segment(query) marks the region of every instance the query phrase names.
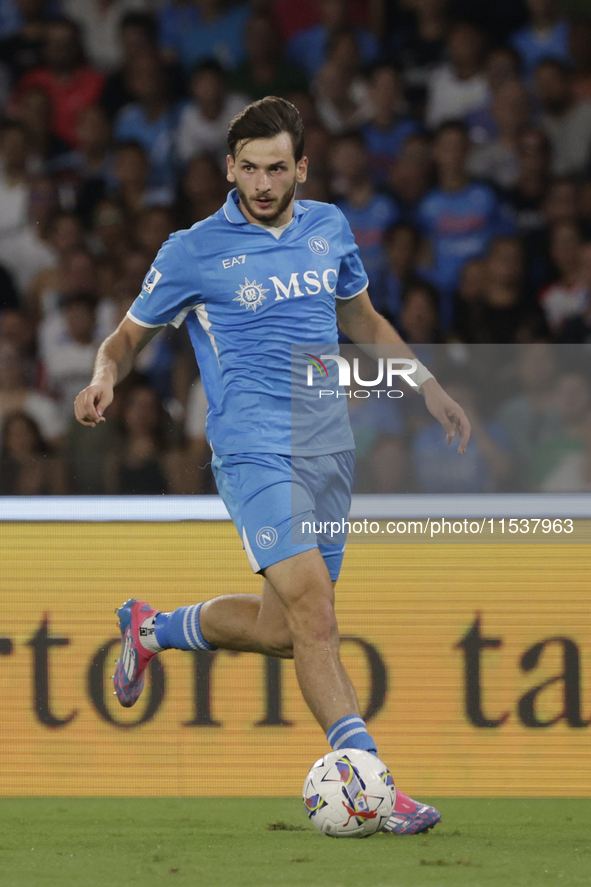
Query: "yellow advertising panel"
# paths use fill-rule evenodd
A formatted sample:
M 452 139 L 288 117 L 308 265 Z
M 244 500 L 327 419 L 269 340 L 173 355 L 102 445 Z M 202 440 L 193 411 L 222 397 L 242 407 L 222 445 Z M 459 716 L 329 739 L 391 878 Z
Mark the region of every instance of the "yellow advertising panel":
M 222 594 L 258 591 L 261 580 L 250 572 L 234 527 L 226 522 L 101 523 L 22 523 L 3 523 L 0 535 L 0 665 L 1 793 L 5 795 L 291 795 L 299 792 L 308 767 L 329 748 L 299 694 L 292 664 L 246 654 L 168 652 L 157 658 L 144 698 L 130 711 L 118 707 L 109 678 L 118 652 L 115 608 L 131 595 L 166 610 Z M 337 592 L 343 655 L 382 756 L 405 791 L 421 796 L 591 796 L 591 547 L 587 545 L 350 544 Z

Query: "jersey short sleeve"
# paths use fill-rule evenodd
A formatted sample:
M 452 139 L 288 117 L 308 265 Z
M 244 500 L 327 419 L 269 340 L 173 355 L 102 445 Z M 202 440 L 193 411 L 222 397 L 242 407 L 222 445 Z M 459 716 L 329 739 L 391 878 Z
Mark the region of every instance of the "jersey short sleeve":
M 159 327 L 170 324 L 176 327 L 180 326 L 191 308 L 200 301 L 201 296 L 197 262 L 186 249 L 182 241 L 182 232 L 177 232 L 162 246 L 156 257 L 143 282 L 141 292 L 128 310 L 128 317 L 139 325 L 149 328 Z
M 335 294 L 337 299 L 350 299 L 362 293 L 368 287 L 368 277 L 359 255 L 359 249 L 356 243 L 349 223 L 341 210 L 337 209 L 341 222 L 343 254 Z

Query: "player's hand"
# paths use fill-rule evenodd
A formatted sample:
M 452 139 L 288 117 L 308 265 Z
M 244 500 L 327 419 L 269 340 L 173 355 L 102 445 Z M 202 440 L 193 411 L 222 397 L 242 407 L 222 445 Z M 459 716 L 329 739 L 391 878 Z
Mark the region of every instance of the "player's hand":
M 423 385 L 421 390 L 428 410 L 441 424 L 446 432 L 446 443 L 450 444 L 458 432 L 460 439 L 457 451 L 460 455 L 465 452 L 471 433 L 471 426 L 463 410 L 444 390 L 435 379 L 428 379 Z
M 113 387 L 105 383 L 95 383 L 82 390 L 77 396 L 74 405 L 75 415 L 78 422 L 86 426 L 95 427 L 98 423 L 106 421 L 103 414 L 105 410 L 113 400 Z

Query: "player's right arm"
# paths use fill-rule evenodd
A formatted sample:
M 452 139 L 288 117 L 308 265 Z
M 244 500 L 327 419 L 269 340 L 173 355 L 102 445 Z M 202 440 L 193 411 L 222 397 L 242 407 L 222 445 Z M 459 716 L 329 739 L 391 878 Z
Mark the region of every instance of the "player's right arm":
M 94 427 L 99 423 L 104 421 L 104 411 L 113 400 L 114 386 L 130 372 L 137 355 L 162 327 L 147 328 L 132 321 L 129 317 L 125 317 L 115 332 L 106 338 L 99 348 L 95 362 L 93 375 L 90 385 L 79 393 L 74 403 L 76 420 L 86 426 Z

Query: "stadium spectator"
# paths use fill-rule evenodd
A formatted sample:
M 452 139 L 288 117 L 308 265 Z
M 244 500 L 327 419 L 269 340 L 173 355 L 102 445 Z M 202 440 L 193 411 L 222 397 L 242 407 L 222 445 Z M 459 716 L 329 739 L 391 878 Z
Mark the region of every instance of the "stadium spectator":
M 384 273 L 379 285 L 372 294 L 372 301 L 377 310 L 386 317 L 395 325 L 402 305 L 402 294 L 405 287 L 416 275 L 421 244 L 421 236 L 417 228 L 408 223 L 400 221 L 388 227 L 384 232 L 383 241 L 385 254 Z
M 488 100 L 488 85 L 484 75 L 485 45 L 485 36 L 478 28 L 466 22 L 458 22 L 452 27 L 447 40 L 447 45 L 450 61 L 434 70 L 430 76 L 425 117 L 427 126 L 432 129 L 447 121 L 464 119 L 469 113 L 485 106 Z
M 525 284 L 524 254 L 521 243 L 517 237 L 501 236 L 491 242 L 485 259 L 481 298 L 476 302 L 478 306 L 471 329 L 468 330 L 468 341 L 479 343 L 518 343 L 538 341 L 548 335 L 541 311 L 532 301 Z
M 480 415 L 475 392 L 465 380 L 448 383 L 448 387 L 466 406 L 467 415 L 475 432 L 471 442 L 472 446 L 466 452 L 467 459 L 453 460 L 440 428 L 431 423 L 415 435 L 411 447 L 412 462 L 419 492 L 432 494 L 453 493 L 492 493 L 498 491 L 508 476 L 511 468 L 511 458 L 510 441 L 501 424 L 496 419 L 483 419 Z
M 96 318 L 96 300 L 82 290 L 67 296 L 62 301 L 57 318 L 51 317 L 42 322 L 40 332 L 40 352 L 49 390 L 56 399 L 62 420 L 67 423 L 71 418 L 71 405 L 84 383 L 84 379 L 92 369 L 98 346 Z
M 228 126 L 233 117 L 241 111 L 248 102 L 245 96 L 237 92 L 228 92 L 225 72 L 218 62 L 211 60 L 199 64 L 191 76 L 190 85 L 191 101 L 185 106 L 180 115 L 177 133 L 177 150 L 180 160 L 185 164 L 195 156 L 206 153 L 214 155 L 218 160 L 220 167 L 225 169 L 225 160 L 227 153 L 226 135 Z
M 104 76 L 98 71 L 87 65 L 84 58 L 82 36 L 77 23 L 65 18 L 49 21 L 46 27 L 45 40 L 43 50 L 44 64 L 25 73 L 17 84 L 14 100 L 17 105 L 23 92 L 35 86 L 45 91 L 51 100 L 52 112 L 52 130 L 54 134 L 72 147 L 77 147 L 76 124 L 79 113 L 84 108 L 94 104 L 99 100 L 104 86 Z
M 560 8 L 557 0 L 526 0 L 530 16 L 530 22 L 524 27 L 511 35 L 510 42 L 520 55 L 524 71 L 527 77 L 533 75 L 537 66 L 542 60 L 552 58 L 564 63 L 570 63 L 570 27 L 568 22 L 560 16 Z
M 33 303 L 33 285 L 30 290 L 31 302 L 29 308 L 31 313 L 36 309 L 41 325 L 37 332 L 40 348 L 44 349 L 44 339 L 49 335 L 51 342 L 62 336 L 65 329 L 65 319 L 61 310 L 63 303 L 70 297 L 81 295 L 93 298 L 96 284 L 96 266 L 94 258 L 82 244 L 74 243 L 61 253 L 59 263 L 56 268 L 39 275 L 33 282 L 37 289 L 38 301 Z
M 468 260 L 463 266 L 458 286 L 454 295 L 452 333 L 454 337 L 458 337 L 465 342 L 471 341 L 472 334 L 479 321 L 479 313 L 483 295 L 486 263 L 483 258 Z
M 467 128 L 459 122 L 442 123 L 434 138 L 433 153 L 438 175 L 438 185 L 424 197 L 419 206 L 417 215 L 420 228 L 431 245 L 431 264 L 429 276 L 441 291 L 441 323 L 444 333 L 450 327 L 453 311 L 452 295 L 457 285 L 463 265 L 467 260 L 482 255 L 493 237 L 514 232 L 513 222 L 493 190 L 485 183 L 471 182 L 466 173 L 466 161 L 469 148 Z
M 389 226 L 399 219 L 399 211 L 393 199 L 387 195 L 376 191 L 369 175 L 367 153 L 360 134 L 352 134 L 336 140 L 331 151 L 331 162 L 333 177 L 332 188 L 338 196 L 338 205 L 350 224 L 359 248 L 360 255 L 370 282 L 370 292 L 379 287 L 384 269 L 385 257 L 383 242 L 384 233 Z
M 318 75 L 321 69 L 327 61 L 335 34 L 349 25 L 347 0 L 319 0 L 318 6 L 321 14 L 321 22 L 296 33 L 288 42 L 286 53 L 289 62 L 304 71 L 310 80 Z M 367 29 L 357 27 L 355 33 L 361 62 L 365 67 L 377 61 L 379 53 L 379 44 L 375 36 Z
M 560 341 L 570 344 L 588 344 L 591 340 L 591 243 L 586 243 L 581 248 L 580 254 L 579 277 L 580 283 L 585 288 L 584 305 L 581 311 L 565 321 L 559 337 Z
M 469 130 L 471 140 L 477 147 L 487 144 L 498 136 L 498 129 L 494 114 L 495 97 L 500 89 L 510 82 L 520 80 L 520 60 L 518 54 L 508 46 L 495 46 L 487 54 L 484 69 L 488 87 L 487 101 L 484 105 L 465 115 L 464 120 Z
M 22 229 L 27 222 L 29 195 L 29 180 L 27 166 L 29 147 L 26 129 L 23 124 L 17 121 L 7 121 L 0 125 L 0 241 Z
M 19 295 L 12 277 L 6 268 L 0 264 L 0 316 L 5 309 L 17 308 L 20 302 Z
M 557 356 L 555 347 L 549 344 L 529 344 L 521 350 L 517 364 L 514 385 L 518 393 L 512 395 L 501 404 L 496 416 L 509 441 L 509 446 L 514 458 L 514 469 L 509 479 L 513 490 L 528 491 L 532 486 L 532 455 L 539 445 L 561 433 L 561 419 L 555 407 L 555 393 L 558 376 Z
M 409 281 L 401 295 L 401 309 L 399 315 L 399 328 L 406 341 L 411 344 L 434 344 L 442 341 L 439 324 L 439 293 L 433 285 L 424 280 L 416 279 Z
M 223 0 L 194 0 L 199 12 L 199 22 L 186 21 L 184 29 L 178 33 L 178 43 L 175 48 L 176 57 L 187 74 L 200 62 L 213 57 L 227 70 L 234 70 L 245 60 L 244 43 L 245 27 L 251 12 L 247 3 L 242 2 L 232 6 Z
M 202 155 L 193 158 L 189 163 L 181 182 L 177 206 L 177 213 L 181 227 L 191 227 L 195 222 L 200 221 L 215 212 L 224 201 L 227 194 L 228 186 L 217 159 L 209 155 Z
M 586 374 L 579 372 L 566 372 L 561 374 L 556 386 L 555 395 L 555 406 L 562 425 L 560 432 L 539 444 L 532 454 L 532 486 L 536 491 L 548 493 L 559 492 L 579 493 L 591 491 L 591 385 Z
M 1 431 L 2 444 L 0 451 L 0 495 L 64 495 L 67 491 L 63 460 L 51 452 L 47 443 L 44 439 L 36 422 L 31 416 L 23 412 L 12 412 L 5 417 Z
M 73 208 L 89 226 L 97 202 L 115 187 L 115 158 L 112 146 L 110 121 L 101 105 L 93 105 L 80 112 L 76 127 L 78 147 L 48 164 L 48 168 L 58 183 L 61 203 Z
M 285 61 L 281 42 L 278 38 L 277 28 L 272 16 L 264 12 L 260 12 L 253 15 L 246 26 L 245 39 L 246 60 L 231 75 L 230 84 L 236 93 L 245 94 L 250 101 L 262 99 L 267 95 L 284 95 L 297 91 L 307 89 L 308 81 L 304 74 L 297 68 Z
M 10 343 L 27 362 L 26 377 L 33 386 L 39 381 L 40 373 L 37 358 L 36 326 L 29 314 L 21 307 L 4 309 L 0 314 L 0 347 L 5 343 Z
M 536 82 L 537 94 L 542 107 L 541 126 L 549 137 L 552 148 L 552 170 L 555 175 L 582 174 L 588 165 L 591 145 L 591 101 L 586 99 L 577 99 L 574 94 L 572 72 L 567 66 L 559 61 L 550 59 L 540 62 L 536 70 Z
M 105 464 L 105 489 L 107 493 L 125 495 L 155 495 L 170 492 L 183 492 L 184 472 L 184 455 L 166 445 L 170 422 L 155 391 L 148 384 L 144 383 L 127 388 L 121 412 L 123 443 L 120 452 L 111 454 Z
M 426 101 L 427 89 L 434 71 L 446 61 L 446 43 L 451 23 L 449 12 L 450 0 L 416 0 L 411 4 L 406 4 L 407 14 L 392 29 L 386 42 L 388 54 L 402 71 L 405 91 L 414 113 L 422 116 Z
M 161 206 L 146 206 L 137 213 L 135 224 L 134 239 L 140 251 L 144 252 L 148 256 L 154 256 L 176 228 L 174 215 L 169 208 Z
M 112 260 L 115 264 L 119 264 L 131 246 L 130 232 L 126 223 L 124 208 L 117 197 L 103 199 L 98 203 L 93 217 L 92 234 L 90 241 L 90 246 L 96 255 L 106 257 Z
M 353 380 L 351 387 L 351 398 L 349 402 L 349 419 L 354 438 L 358 460 L 355 473 L 354 492 L 374 494 L 380 492 L 408 492 L 408 461 L 404 443 L 404 434 L 405 430 L 400 408 L 394 399 L 385 400 L 376 398 L 357 398 L 354 393 L 362 387 Z M 359 356 L 359 377 L 365 379 L 376 378 L 375 363 L 365 356 Z
M 470 177 L 483 179 L 503 190 L 511 189 L 516 183 L 519 175 L 517 154 L 520 134 L 526 129 L 529 123 L 529 107 L 527 93 L 524 86 L 517 80 L 510 80 L 498 88 L 494 98 L 492 112 L 497 131 L 495 137 L 485 144 L 474 147 L 468 157 L 467 170 Z
M 52 179 L 46 176 L 40 176 L 30 179 L 27 220 L 25 225 L 0 239 L 0 259 L 11 275 L 21 294 L 25 294 L 37 273 L 56 264 L 57 256 L 48 239 L 52 219 L 58 207 L 56 186 Z
M 150 6 L 148 0 L 60 0 L 63 13 L 78 24 L 85 37 L 85 47 L 90 61 L 97 69 L 107 72 L 114 70 L 121 62 L 121 53 L 118 38 L 121 22 L 127 12 L 148 10 Z
M 35 421 L 42 435 L 54 449 L 58 446 L 64 431 L 64 423 L 55 401 L 34 387 L 35 379 L 30 378 L 32 366 L 25 355 L 21 353 L 15 344 L 5 339 L 0 339 L 0 425 L 13 412 L 24 413 Z
M 180 57 L 184 34 L 189 30 L 195 30 L 200 26 L 202 18 L 199 6 L 192 0 L 164 0 L 157 11 L 158 35 L 158 41 L 167 59 L 172 60 Z
M 525 129 L 518 135 L 516 149 L 517 177 L 513 186 L 505 191 L 505 197 L 513 209 L 516 223 L 519 229 L 526 233 L 540 228 L 543 224 L 542 204 L 550 179 L 551 148 L 548 138 L 541 129 L 531 127 Z
M 134 100 L 134 96 L 130 90 L 129 80 L 133 73 L 133 61 L 139 57 L 149 55 L 159 59 L 163 63 L 172 95 L 178 99 L 184 98 L 186 90 L 184 74 L 179 65 L 168 57 L 158 44 L 158 26 L 153 14 L 138 12 L 128 12 L 122 17 L 119 29 L 119 39 L 121 64 L 108 75 L 101 98 L 102 103 L 112 120 L 120 109 Z
M 586 304 L 587 289 L 580 276 L 582 237 L 578 226 L 572 222 L 564 221 L 554 225 L 550 233 L 550 255 L 557 277 L 539 293 L 538 300 L 545 317 L 548 327 L 554 336 L 559 338 L 566 322 L 572 317 L 583 312 Z
M 392 163 L 388 180 L 388 189 L 396 199 L 404 219 L 412 223 L 416 222 L 416 211 L 420 201 L 433 185 L 433 164 L 429 141 L 427 137 L 423 135 L 409 136 L 405 141 L 398 156 Z
M 18 30 L 0 41 L 0 67 L 8 76 L 8 82 L 11 89 L 27 71 L 42 64 L 42 52 L 44 35 L 47 18 L 44 0 L 20 0 L 19 9 L 22 19 Z
M 150 185 L 150 166 L 147 154 L 143 146 L 134 140 L 117 144 L 115 150 L 114 181 L 110 193 L 117 194 L 127 220 L 131 225 L 142 208 L 149 206 L 169 205 L 173 199 L 173 193 L 171 187 Z
M 29 147 L 28 171 L 39 176 L 50 171 L 52 162 L 61 156 L 71 151 L 71 146 L 54 134 L 51 130 L 52 107 L 50 98 L 45 91 L 37 87 L 31 87 L 21 92 L 18 102 L 12 109 L 14 118 L 22 123 L 26 129 Z
M 33 279 L 25 294 L 27 305 L 32 317 L 38 319 L 48 315 L 57 310 L 59 297 L 62 289 L 63 279 L 68 273 L 70 255 L 84 248 L 84 231 L 81 219 L 76 213 L 59 212 L 53 216 L 48 226 L 47 243 L 54 250 L 57 262 L 40 271 Z
M 198 377 L 194 380 L 189 393 L 185 417 L 184 432 L 188 441 L 187 452 L 187 462 L 189 468 L 187 482 L 192 485 L 195 493 L 216 493 L 217 491 L 211 470 L 211 452 L 206 435 L 206 418 L 208 405 L 202 380 Z
M 151 54 L 145 54 L 134 58 L 129 67 L 128 86 L 134 101 L 119 111 L 114 121 L 114 138 L 119 142 L 136 141 L 142 145 L 149 159 L 150 169 L 149 184 L 158 187 L 166 187 L 173 191 L 176 160 L 175 146 L 174 142 L 181 109 L 179 103 L 171 98 L 170 86 L 163 63 Z
M 573 79 L 572 83 L 573 93 L 576 99 L 584 99 L 591 100 L 591 20 L 579 17 L 573 24 L 570 35 L 570 50 L 573 62 Z
M 372 107 L 372 115 L 370 121 L 363 126 L 362 133 L 369 157 L 371 174 L 376 185 L 383 187 L 387 181 L 392 163 L 398 156 L 406 139 L 420 131 L 419 122 L 403 114 L 404 101 L 400 76 L 396 70 L 390 66 L 382 65 L 374 68 L 368 80 L 369 96 Z
M 353 70 L 343 68 L 336 63 L 328 61 L 322 68 L 315 84 L 315 99 L 318 116 L 323 126 L 333 135 L 340 135 L 355 131 L 369 119 L 370 112 L 365 85 L 362 80 L 355 78 Z

